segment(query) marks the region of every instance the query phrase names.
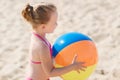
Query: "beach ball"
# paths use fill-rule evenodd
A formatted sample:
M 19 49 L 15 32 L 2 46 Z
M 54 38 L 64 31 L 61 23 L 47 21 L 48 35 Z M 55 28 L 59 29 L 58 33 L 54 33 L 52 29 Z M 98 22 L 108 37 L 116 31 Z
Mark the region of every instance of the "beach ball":
M 85 68 L 85 71 L 81 71 L 81 69 L 79 74 L 78 72 L 73 70 L 60 76 L 63 80 L 87 80 L 88 78 L 92 73 L 95 69 L 98 61 L 97 50 L 95 45 L 92 39 L 87 36 L 84 34 L 76 32 L 68 32 L 70 33 L 66 33 L 57 38 L 57 39 L 54 43 L 52 48 L 53 52 L 53 55 L 55 59 L 55 67 L 58 68 L 67 66 L 72 64 L 73 59 L 75 55 L 77 55 L 77 59 L 75 59 L 79 62 L 85 62 L 85 64 L 84 65 L 88 68 Z

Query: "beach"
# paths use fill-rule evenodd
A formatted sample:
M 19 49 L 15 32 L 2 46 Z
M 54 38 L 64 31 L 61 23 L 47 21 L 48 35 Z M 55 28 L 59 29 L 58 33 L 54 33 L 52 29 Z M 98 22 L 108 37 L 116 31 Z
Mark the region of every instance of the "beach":
M 50 2 L 56 5 L 58 9 L 58 25 L 54 33 L 50 34 L 47 35 L 48 40 L 53 44 L 59 35 L 60 36 L 68 32 L 79 32 L 89 36 L 94 42 L 96 45 L 98 52 L 98 62 L 95 70 L 90 76 L 87 80 L 120 80 L 120 28 L 120 1 L 118 0 L 54 0 L 50 1 L 48 0 L 44 0 L 43 1 L 48 2 Z M 27 3 L 29 3 L 32 5 L 37 4 L 43 0 L 40 0 L 1 0 L 0 11 L 0 80 L 24 80 L 25 74 L 25 70 L 27 66 L 28 62 L 28 51 L 30 42 L 31 32 L 31 25 L 24 20 L 21 14 L 22 9 L 24 8 Z M 54 77 L 50 79 L 53 80 L 63 80 L 59 77 Z

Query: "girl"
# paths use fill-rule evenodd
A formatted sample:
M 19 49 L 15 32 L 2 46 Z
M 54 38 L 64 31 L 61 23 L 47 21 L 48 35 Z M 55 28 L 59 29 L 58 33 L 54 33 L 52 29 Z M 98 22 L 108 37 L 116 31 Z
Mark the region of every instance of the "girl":
M 32 32 L 30 48 L 29 52 L 30 54 L 30 60 L 29 67 L 30 67 L 27 79 L 25 80 L 49 80 L 49 77 L 59 76 L 73 70 L 79 71 L 77 70 L 82 70 L 84 71 L 85 66 L 82 65 L 85 63 L 81 62 L 76 62 L 76 60 L 77 56 L 76 55 L 73 59 L 73 62 L 71 62 L 71 65 L 61 68 L 54 68 L 54 66 L 52 60 L 52 51 L 51 46 L 47 39 L 46 38 L 46 34 L 48 33 L 52 33 L 56 27 L 57 25 L 57 18 L 58 16 L 56 8 L 53 4 L 43 4 L 39 5 L 35 8 L 32 6 L 28 4 L 22 11 L 22 15 L 32 26 L 33 32 Z

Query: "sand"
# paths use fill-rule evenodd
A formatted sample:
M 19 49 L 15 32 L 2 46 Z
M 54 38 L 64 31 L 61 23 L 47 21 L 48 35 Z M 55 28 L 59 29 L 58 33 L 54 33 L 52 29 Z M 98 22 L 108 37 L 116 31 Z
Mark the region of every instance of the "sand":
M 53 34 L 48 34 L 48 38 L 52 45 L 53 44 L 57 37 L 67 32 L 75 31 L 76 32 L 80 32 L 87 35 L 92 38 L 98 50 L 98 54 L 99 58 L 98 64 L 95 70 L 91 75 L 88 80 L 120 80 L 120 29 L 120 1 L 118 0 L 54 0 L 50 1 L 52 2 L 57 5 L 58 9 L 59 17 L 58 22 L 58 26 Z M 41 0 L 1 0 L 0 3 L 0 80 L 24 80 L 26 66 L 28 62 L 28 47 L 29 49 L 31 27 L 29 24 L 24 21 L 21 15 L 21 11 L 25 5 L 29 2 L 29 3 L 34 4 L 41 2 Z M 58 77 L 53 77 L 55 78 L 51 78 L 51 80 L 62 80 Z M 48 2 L 49 2 L 49 0 L 42 0 Z

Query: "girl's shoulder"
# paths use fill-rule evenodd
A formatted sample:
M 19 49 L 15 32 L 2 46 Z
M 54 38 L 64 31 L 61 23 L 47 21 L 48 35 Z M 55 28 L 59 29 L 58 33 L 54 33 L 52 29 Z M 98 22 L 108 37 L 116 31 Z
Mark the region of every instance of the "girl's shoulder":
M 46 44 L 45 44 L 41 41 L 37 42 L 33 42 L 31 45 L 30 53 L 31 55 L 34 59 L 32 60 L 39 60 L 39 56 L 46 55 L 50 54 L 49 53 L 49 49 Z
M 31 39 L 31 45 L 33 50 L 36 50 L 39 49 L 37 50 L 41 49 L 46 48 L 46 44 L 41 40 L 38 38 L 34 36 L 32 36 Z
M 31 45 L 32 48 L 30 49 L 34 52 L 39 53 L 44 53 L 45 51 L 49 51 L 49 47 L 42 41 L 38 40 L 40 41 L 34 41 Z

